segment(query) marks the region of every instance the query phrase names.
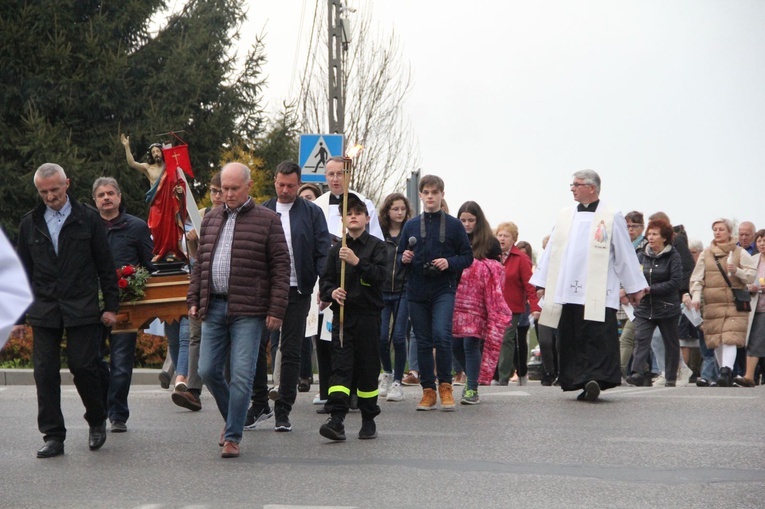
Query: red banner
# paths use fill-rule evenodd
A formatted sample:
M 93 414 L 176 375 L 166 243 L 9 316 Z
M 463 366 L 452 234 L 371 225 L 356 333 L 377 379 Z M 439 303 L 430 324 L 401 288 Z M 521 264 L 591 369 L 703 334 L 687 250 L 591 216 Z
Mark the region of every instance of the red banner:
M 188 144 L 177 145 L 177 146 L 162 148 L 162 150 L 166 166 L 167 172 L 174 172 L 179 167 L 189 176 L 193 178 L 194 176 L 191 166 L 188 150 Z

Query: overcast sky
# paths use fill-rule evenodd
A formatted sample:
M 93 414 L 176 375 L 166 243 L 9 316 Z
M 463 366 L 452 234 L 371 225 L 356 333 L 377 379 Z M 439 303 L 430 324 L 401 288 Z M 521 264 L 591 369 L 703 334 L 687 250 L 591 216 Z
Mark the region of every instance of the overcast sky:
M 764 0 L 542 1 L 355 0 L 349 3 L 359 11 L 372 9 L 378 31 L 399 34 L 405 60 L 412 66 L 415 86 L 405 106 L 421 148 L 422 174 L 434 173 L 445 179 L 447 200 L 453 214 L 466 199 L 479 202 L 493 226 L 502 221 L 514 221 L 520 228 L 519 240 L 527 240 L 538 250 L 559 209 L 573 203 L 568 186 L 573 171 L 589 168 L 599 172 L 603 182 L 601 198 L 625 212 L 636 209 L 647 214 L 663 209 L 675 223 L 684 223 L 691 238 L 711 241 L 711 222 L 720 215 L 737 221 L 752 220 L 758 228 L 765 227 L 765 6 Z M 315 2 L 305 0 L 250 0 L 250 30 L 266 34 L 268 88 L 264 96 L 274 109 L 299 86 L 299 73 L 304 64 Z

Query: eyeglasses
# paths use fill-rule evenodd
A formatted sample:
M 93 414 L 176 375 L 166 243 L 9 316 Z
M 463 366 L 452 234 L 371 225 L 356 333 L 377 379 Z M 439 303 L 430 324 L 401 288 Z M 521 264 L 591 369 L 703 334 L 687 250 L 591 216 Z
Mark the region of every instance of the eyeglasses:
M 210 194 L 213 195 L 217 195 L 222 194 L 222 190 L 220 189 L 210 187 Z
M 328 180 L 335 179 L 335 178 L 339 179 L 343 178 L 344 172 L 333 172 L 331 173 L 326 173 L 325 175 Z
M 627 224 L 627 228 L 630 229 L 638 229 L 643 227 L 643 224 Z
M 587 186 L 592 184 L 582 183 L 573 183 L 569 185 L 571 186 L 569 187 L 577 188 L 583 186 Z

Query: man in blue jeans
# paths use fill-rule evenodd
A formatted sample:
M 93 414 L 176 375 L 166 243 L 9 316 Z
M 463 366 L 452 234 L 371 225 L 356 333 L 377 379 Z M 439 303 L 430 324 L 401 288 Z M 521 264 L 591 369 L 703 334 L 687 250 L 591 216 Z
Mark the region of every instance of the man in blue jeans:
M 153 243 L 146 222 L 125 212 L 125 208 L 121 201 L 121 191 L 117 181 L 110 177 L 100 177 L 94 181 L 92 188 L 92 196 L 104 225 L 110 249 L 116 269 L 130 264 L 135 267 L 141 266 L 150 271 L 155 270 L 152 260 Z M 137 333 L 113 333 L 109 335 L 109 364 L 103 363 L 104 372 L 103 389 L 105 391 L 108 417 L 111 423 L 111 432 L 127 432 L 126 423 L 129 417 L 128 398 L 135 356 Z
M 263 327 L 273 330 L 280 329 L 287 306 L 290 276 L 290 256 L 279 216 L 274 212 L 254 203 L 249 195 L 252 184 L 250 168 L 235 162 L 225 165 L 221 172 L 221 186 L 225 206 L 215 208 L 204 216 L 199 237 L 199 245 L 187 296 L 189 315 L 202 321 L 199 373 L 214 398 L 225 423 L 219 443 L 223 448 L 221 454 L 223 458 L 238 457 Z M 230 382 L 224 379 L 224 367 L 227 353 L 229 357 Z
M 452 391 L 452 318 L 454 306 L 454 298 L 459 278 L 463 270 L 471 265 L 473 260 L 472 250 L 465 228 L 459 220 L 446 214 L 441 207 L 444 194 L 444 182 L 439 176 L 427 175 L 421 178 L 419 185 L 419 195 L 425 212 L 405 223 L 400 236 L 400 262 L 410 271 L 406 288 L 410 317 L 417 340 L 420 381 L 423 391 L 423 396 L 416 410 L 434 410 L 437 401 L 432 350 L 436 349 L 436 367 L 438 379 L 438 392 L 441 399 L 441 410 L 453 411 L 455 407 Z M 413 246 L 408 240 L 413 237 L 417 240 Z

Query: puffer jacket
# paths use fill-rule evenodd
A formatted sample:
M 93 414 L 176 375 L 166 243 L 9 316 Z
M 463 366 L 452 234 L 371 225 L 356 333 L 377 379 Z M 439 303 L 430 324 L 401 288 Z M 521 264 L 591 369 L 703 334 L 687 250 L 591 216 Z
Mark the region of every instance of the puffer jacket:
M 502 292 L 505 281 L 505 274 L 502 266 L 498 261 L 489 259 L 474 259 L 473 264 L 464 270 L 455 297 L 452 333 L 454 337 L 475 337 L 484 340 L 481 367 L 478 382 L 487 384 L 491 382 L 497 363 L 504 333 L 512 318 L 512 313 L 505 300 Z
M 679 316 L 681 311 L 678 291 L 684 286 L 683 279 L 683 269 L 682 260 L 679 253 L 672 245 L 668 245 L 658 254 L 651 249 L 650 245 L 646 245 L 643 252 L 639 253 L 638 257 L 643 267 L 643 273 L 649 285 L 650 291 L 641 301 L 639 305 L 635 310 L 635 315 L 641 318 L 653 320 L 659 320 Z
M 290 282 L 290 256 L 279 216 L 274 212 L 249 200 L 237 213 L 232 245 L 228 295 L 228 316 L 270 316 L 281 320 L 286 312 Z M 201 227 L 199 247 L 197 253 L 197 262 L 194 266 L 187 296 L 188 307 L 197 306 L 199 317 L 204 320 L 212 291 L 212 269 L 211 265 L 221 232 L 228 216 L 228 208 L 221 206 L 213 209 L 205 215 Z
M 736 273 L 728 277 L 733 287 L 739 289 L 745 289 L 747 284 L 753 282 L 756 275 L 756 268 L 750 255 L 732 242 L 718 244 L 714 242 L 700 255 L 691 277 L 691 294 L 695 303 L 703 300 L 704 304 L 702 312 L 703 322 L 701 326 L 707 346 L 712 349 L 722 344 L 740 347 L 745 346 L 749 312 L 737 311 L 732 292 L 715 262 L 716 257 L 725 271 L 729 253 L 733 252 L 732 262 L 737 268 Z

